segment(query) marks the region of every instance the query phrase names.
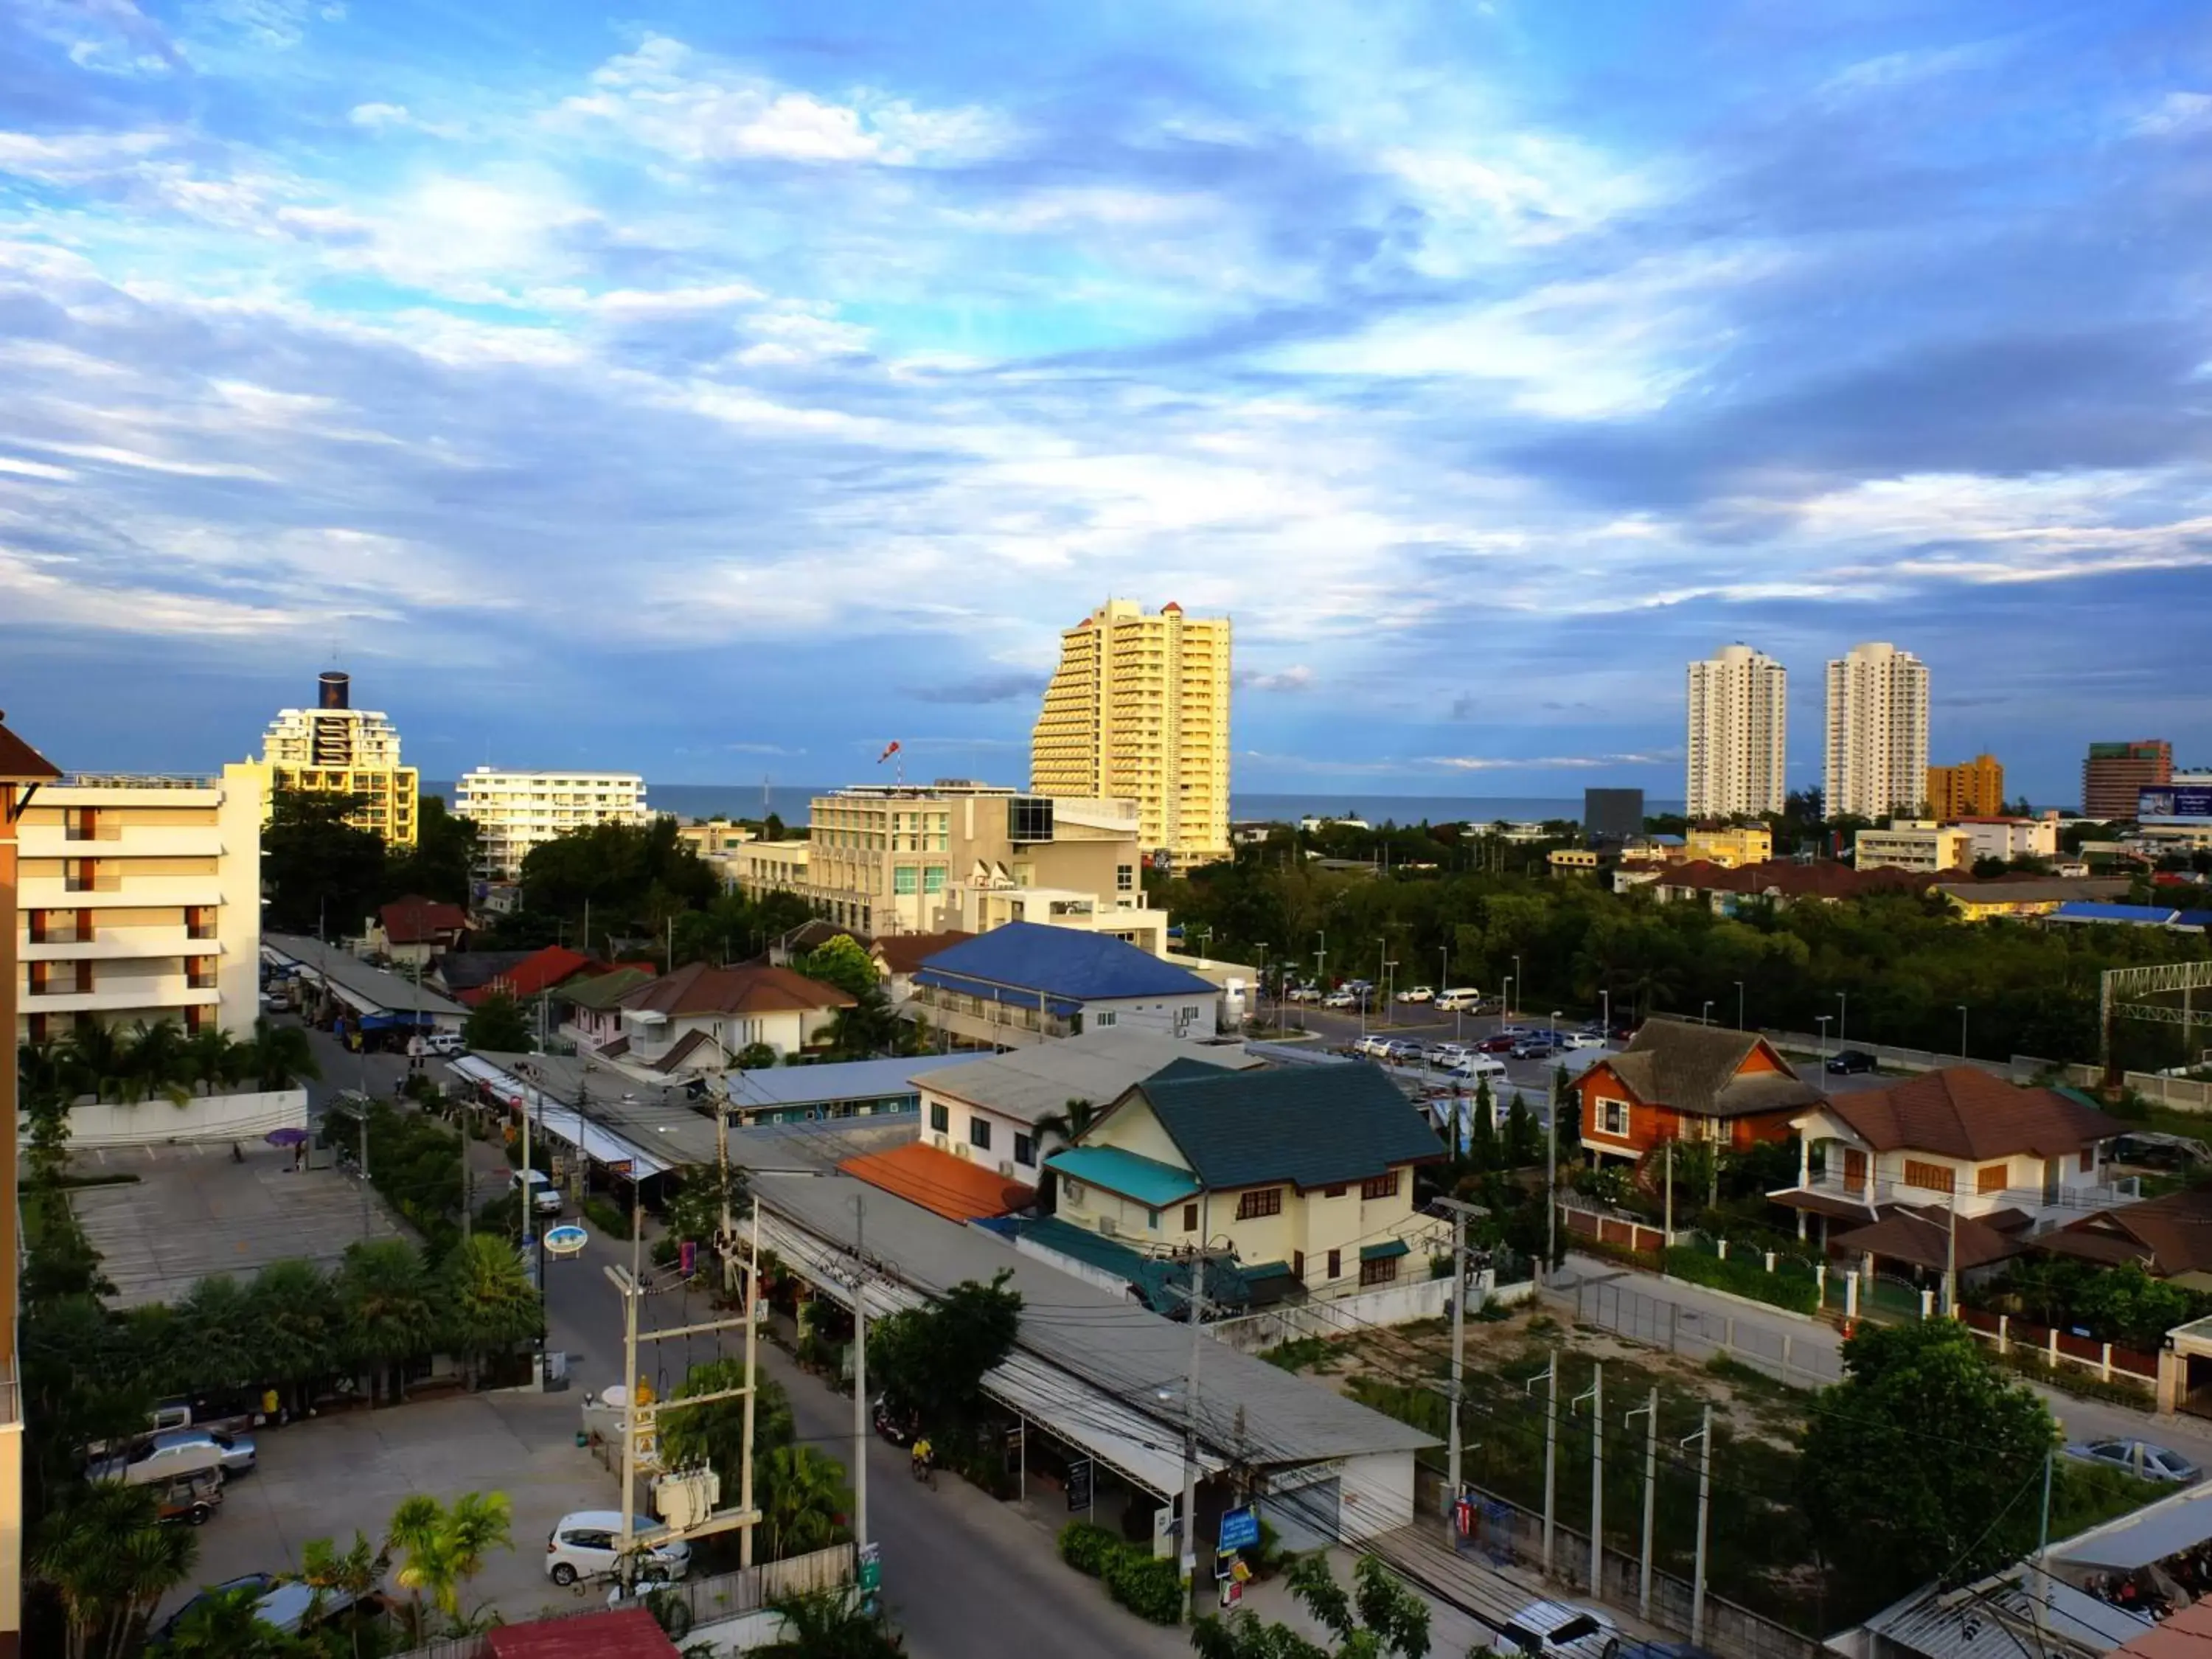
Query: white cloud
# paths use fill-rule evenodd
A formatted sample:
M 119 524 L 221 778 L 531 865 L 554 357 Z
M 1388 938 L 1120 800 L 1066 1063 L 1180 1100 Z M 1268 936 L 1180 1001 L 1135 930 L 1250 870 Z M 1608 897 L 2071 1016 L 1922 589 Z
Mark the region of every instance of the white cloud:
M 1002 147 L 1009 135 L 1001 119 L 978 107 L 927 110 L 860 89 L 842 103 L 785 88 L 663 35 L 648 35 L 634 52 L 611 59 L 591 76 L 594 91 L 566 100 L 556 113 L 560 119 L 608 125 L 634 142 L 695 163 L 760 158 L 819 164 L 868 163 L 899 167 L 945 165 L 978 159 Z
M 0 544 L 0 600 L 12 623 L 86 629 L 134 635 L 253 637 L 273 629 L 293 629 L 319 619 L 313 613 L 125 584 L 110 586 L 91 580 L 69 561 L 40 557 Z
M 129 131 L 115 132 L 82 132 L 46 136 L 0 131 L 0 173 L 10 173 L 50 183 L 70 184 L 86 182 L 129 170 L 170 142 L 167 134 L 151 131 Z
M 2167 93 L 2157 104 L 2138 116 L 2131 124 L 2133 131 L 2142 136 L 2160 137 L 2185 137 L 2212 129 L 2212 94 L 2190 91 L 2175 91 Z
M 429 121 L 420 118 L 404 105 L 372 100 L 355 106 L 348 112 L 350 123 L 373 131 L 413 131 L 444 139 L 462 137 L 467 129 L 455 123 Z
M 25 477 L 51 481 L 68 481 L 75 479 L 79 474 L 70 469 L 0 454 L 0 473 Z
M 160 456 L 112 446 L 23 439 L 29 446 L 81 460 L 181 477 L 244 479 L 271 483 L 278 482 L 275 475 L 261 468 L 243 464 L 197 461 L 185 459 Z

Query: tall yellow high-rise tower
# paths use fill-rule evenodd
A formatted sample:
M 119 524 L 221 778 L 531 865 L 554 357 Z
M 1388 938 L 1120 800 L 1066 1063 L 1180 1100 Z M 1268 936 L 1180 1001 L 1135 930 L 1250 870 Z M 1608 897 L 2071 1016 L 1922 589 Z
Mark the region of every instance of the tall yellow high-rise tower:
M 1140 842 L 1148 853 L 1164 853 L 1177 868 L 1230 854 L 1230 708 L 1231 627 L 1229 618 L 1191 618 L 1172 602 L 1153 615 L 1128 601 L 1112 600 L 1063 634 L 1061 660 L 1047 690 L 1032 737 L 1031 788 L 1044 795 L 1134 799 L 1139 806 Z
M 281 791 L 350 795 L 359 803 L 347 820 L 356 828 L 375 832 L 392 848 L 412 848 L 416 841 L 419 780 L 416 769 L 400 764 L 400 737 L 384 713 L 351 708 L 349 676 L 330 671 L 319 675 L 317 706 L 312 709 L 284 708 L 267 729 L 260 762 L 264 800 L 271 805 Z

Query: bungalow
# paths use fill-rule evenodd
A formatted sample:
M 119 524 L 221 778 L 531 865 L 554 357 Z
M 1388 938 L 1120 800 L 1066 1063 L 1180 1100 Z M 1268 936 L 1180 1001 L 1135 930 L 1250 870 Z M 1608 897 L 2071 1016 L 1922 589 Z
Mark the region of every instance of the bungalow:
M 1597 1060 L 1571 1086 L 1578 1098 L 1583 1148 L 1598 1158 L 1636 1160 L 1669 1140 L 1707 1141 L 1737 1149 L 1788 1139 L 1796 1115 L 1824 1097 L 1819 1089 L 1801 1079 L 1767 1040 L 1755 1033 L 1656 1018 L 1645 1023 L 1623 1052 Z
M 1060 1180 L 1058 1220 L 1157 1255 L 1184 1251 L 1226 1237 L 1246 1283 L 1279 1285 L 1281 1294 L 1336 1296 L 1397 1282 L 1407 1255 L 1435 1255 L 1443 1246 L 1443 1224 L 1413 1209 L 1413 1169 L 1444 1157 L 1444 1148 L 1389 1077 L 1369 1065 L 1231 1072 L 1186 1059 L 1127 1090 L 1070 1146 L 1045 1159 Z
M 781 1058 L 800 1051 L 820 1035 L 840 1009 L 855 1006 L 855 998 L 835 987 L 816 981 L 787 969 L 755 965 L 721 969 L 693 963 L 645 984 L 620 999 L 623 1051 L 617 1055 L 611 1042 L 598 1049 L 601 1058 L 621 1060 L 626 1070 L 662 1074 L 725 1069 L 742 1048 L 763 1042 Z
M 460 948 L 468 929 L 468 916 L 459 905 L 410 894 L 384 905 L 364 926 L 368 951 L 395 963 L 426 968 L 434 958 Z
M 652 969 L 626 965 L 593 977 L 570 981 L 561 988 L 556 1000 L 562 1010 L 559 1031 L 576 1045 L 579 1051 L 616 1059 L 627 1050 L 621 1016 L 621 1000 L 656 978 Z
M 2046 1253 L 2107 1267 L 2138 1262 L 2148 1273 L 2195 1291 L 2212 1291 L 2212 1192 L 2186 1188 L 2081 1218 L 2035 1239 L 2036 1247 Z
M 1976 1066 L 1954 1066 L 1922 1074 L 1891 1087 L 1835 1096 L 1791 1122 L 1801 1139 L 1801 1173 L 1796 1186 L 1770 1193 L 1771 1200 L 1797 1212 L 1800 1237 L 1817 1218 L 1821 1241 L 1832 1254 L 1856 1258 L 1870 1277 L 1890 1263 L 1890 1275 L 1919 1282 L 1932 1275 L 1990 1269 L 2027 1249 L 2030 1235 L 2089 1212 L 2110 1208 L 2135 1195 L 2134 1184 L 2107 1180 L 2100 1152 L 2125 1127 L 2100 1110 L 2052 1090 L 2020 1087 Z
M 1121 1026 L 1195 1041 L 1216 1036 L 1221 992 L 1213 983 L 1130 944 L 1097 933 L 1018 921 L 963 940 L 927 957 L 913 975 L 914 993 L 908 1008 L 957 1041 L 1000 1048 L 1025 1046 L 1091 1030 Z
M 894 1004 L 904 1004 L 914 994 L 914 976 L 929 957 L 975 936 L 958 929 L 937 932 L 889 935 L 876 939 L 869 953 L 887 993 Z
M 473 1007 L 500 993 L 526 1002 L 571 981 L 605 972 L 604 965 L 574 950 L 555 944 L 528 953 L 455 953 L 441 960 L 437 975 L 451 995 Z

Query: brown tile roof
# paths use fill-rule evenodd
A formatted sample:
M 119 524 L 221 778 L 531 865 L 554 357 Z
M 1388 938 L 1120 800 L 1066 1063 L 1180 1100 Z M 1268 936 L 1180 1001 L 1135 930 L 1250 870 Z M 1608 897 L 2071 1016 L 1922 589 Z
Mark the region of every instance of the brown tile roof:
M 469 921 L 461 907 L 447 902 L 432 901 L 418 895 L 409 895 L 381 906 L 379 919 L 390 943 L 396 945 L 434 944 L 444 935 L 465 932 Z
M 808 978 L 789 969 L 756 965 L 722 969 L 693 963 L 624 994 L 620 1004 L 625 1009 L 657 1012 L 673 1018 L 699 1015 L 757 1013 L 840 1008 L 854 1006 L 855 999 L 839 988 Z
M 712 1040 L 711 1034 L 704 1030 L 695 1029 L 684 1036 L 664 1054 L 649 1063 L 653 1069 L 665 1073 L 673 1073 L 696 1050 Z
M 1816 1104 L 1825 1097 L 1818 1088 L 1802 1080 L 1770 1048 L 1766 1050 L 1783 1070 L 1739 1076 L 1740 1069 L 1764 1041 L 1757 1034 L 1668 1020 L 1647 1020 L 1624 1052 L 1598 1063 L 1622 1079 L 1641 1102 L 1698 1116 L 1733 1118 Z
M 2021 1088 L 1978 1067 L 1955 1066 L 1929 1073 L 1881 1090 L 1838 1095 L 1827 1100 L 1826 1109 L 1875 1151 L 1908 1150 L 1975 1160 L 2021 1154 L 2049 1158 L 2076 1153 L 2086 1145 L 2123 1133 L 2126 1126 L 2105 1114 L 2045 1088 Z
M 844 1172 L 955 1221 L 965 1222 L 1026 1208 L 1035 1196 L 1032 1188 L 999 1176 L 992 1165 L 959 1158 L 921 1142 L 908 1142 L 885 1152 L 853 1158 L 839 1164 Z
M 975 936 L 971 933 L 957 929 L 931 933 L 880 936 L 874 942 L 874 953 L 890 974 L 906 975 L 917 971 L 923 961 L 938 951 Z
M 5 726 L 3 715 L 0 715 L 0 778 L 20 782 L 50 782 L 60 779 L 61 771 Z
M 1861 896 L 1874 893 L 1919 891 L 1928 884 L 1928 876 L 1884 866 L 1863 872 L 1834 861 L 1800 864 L 1793 860 L 1770 860 L 1728 869 L 1706 860 L 1693 860 L 1666 868 L 1657 879 L 1658 886 L 1741 893 L 1753 896 L 1771 894 L 1784 900 L 1803 898 L 1833 900 Z
M 2185 1189 L 2089 1217 L 2037 1241 L 2045 1247 L 2063 1253 L 2112 1263 L 2131 1260 L 2142 1261 L 2153 1273 L 2164 1277 L 2212 1270 L 2212 1192 Z
M 1945 1209 L 1898 1205 L 1888 1206 L 1882 1218 L 1872 1224 L 1831 1237 L 1831 1249 L 1850 1254 L 1868 1254 L 1942 1272 L 1951 1258 L 1951 1214 Z M 1979 1220 L 1963 1215 L 1956 1217 L 1955 1267 L 1963 1271 L 2007 1260 L 2022 1253 L 2028 1246 Z
M 2027 872 L 2010 872 L 2005 876 L 1977 882 L 1951 881 L 1938 883 L 1931 890 L 1940 896 L 1969 906 L 2000 903 L 2039 903 L 2114 899 L 2124 896 L 2130 884 L 2125 879 L 2058 878 L 2042 877 Z

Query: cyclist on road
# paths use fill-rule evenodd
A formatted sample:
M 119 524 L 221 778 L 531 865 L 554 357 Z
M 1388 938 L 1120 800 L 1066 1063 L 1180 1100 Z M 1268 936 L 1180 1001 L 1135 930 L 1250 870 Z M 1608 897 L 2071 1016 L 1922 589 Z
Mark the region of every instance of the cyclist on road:
M 925 1436 L 917 1437 L 912 1445 L 911 1458 L 913 1471 L 918 1479 L 921 1477 L 930 1469 L 933 1458 L 933 1447 L 930 1440 Z

